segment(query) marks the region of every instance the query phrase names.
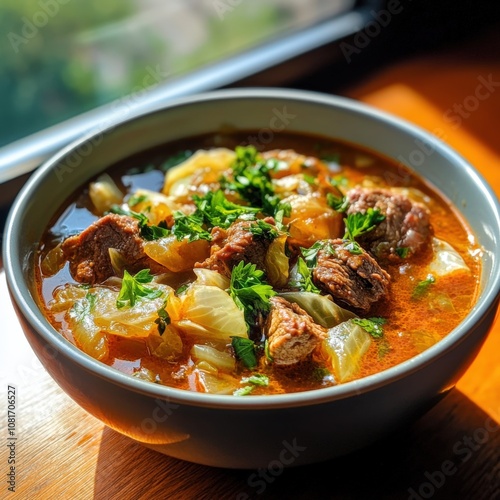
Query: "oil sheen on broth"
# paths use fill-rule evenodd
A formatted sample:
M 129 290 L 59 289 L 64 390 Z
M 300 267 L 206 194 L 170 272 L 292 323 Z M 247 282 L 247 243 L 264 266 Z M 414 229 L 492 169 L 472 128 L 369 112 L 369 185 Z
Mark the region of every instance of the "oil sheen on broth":
M 477 297 L 481 250 L 455 207 L 421 178 L 384 157 L 352 145 L 305 135 L 279 134 L 262 154 L 240 146 L 251 133 L 201 136 L 177 142 L 124 160 L 107 171 L 111 179 L 85 186 L 67 200 L 48 227 L 37 255 L 37 280 L 41 305 L 53 326 L 80 349 L 127 374 L 180 389 L 240 396 L 302 391 L 321 388 L 377 373 L 419 354 L 451 331 L 468 313 Z M 95 231 L 87 241 L 72 241 L 109 211 L 114 212 L 104 231 L 116 232 L 116 220 L 127 220 L 127 229 L 148 226 L 149 234 L 129 235 L 140 248 L 149 248 L 143 262 L 153 262 L 150 275 L 139 282 L 123 278 L 124 272 L 137 277 L 139 261 L 129 262 L 130 246 L 110 259 L 103 234 Z M 90 245 L 109 256 L 113 272 L 96 278 L 92 273 L 98 267 L 81 248 Z M 206 169 L 188 166 L 199 150 L 223 151 L 205 161 Z M 204 301 L 213 301 L 213 319 L 197 300 Z M 163 197 L 155 205 L 149 192 L 163 192 Z M 135 285 L 139 291 L 134 305 L 129 292 Z M 227 305 L 228 324 L 220 322 Z M 136 307 L 138 319 L 127 317 Z M 233 219 L 234 206 L 243 207 Z M 157 310 L 140 309 L 154 303 Z M 103 193 L 95 189 L 105 183 Z M 216 295 L 224 306 L 219 310 Z

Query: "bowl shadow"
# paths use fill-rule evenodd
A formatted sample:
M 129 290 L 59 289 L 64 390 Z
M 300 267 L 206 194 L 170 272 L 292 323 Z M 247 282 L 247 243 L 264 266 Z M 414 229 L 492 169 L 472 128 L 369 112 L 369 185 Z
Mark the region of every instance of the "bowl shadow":
M 208 467 L 171 458 L 150 450 L 106 427 L 103 431 L 96 468 L 94 490 L 94 499 L 120 498 L 125 499 L 232 499 L 241 500 L 253 498 L 300 499 L 407 499 L 418 500 L 426 498 L 449 499 L 487 499 L 500 498 L 500 424 L 458 390 L 454 389 L 432 409 L 415 423 L 397 431 L 384 440 L 347 456 L 308 466 L 285 468 L 278 460 L 271 462 L 267 468 L 255 470 L 237 470 Z

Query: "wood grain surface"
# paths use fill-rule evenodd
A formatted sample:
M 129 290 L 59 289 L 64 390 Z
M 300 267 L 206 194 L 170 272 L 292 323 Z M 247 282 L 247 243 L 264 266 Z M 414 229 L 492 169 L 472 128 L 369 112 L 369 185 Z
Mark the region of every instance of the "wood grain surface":
M 4 341 L 1 351 L 1 379 L 0 498 L 31 499 L 241 499 L 250 498 L 365 499 L 500 499 L 500 321 L 496 323 L 479 355 L 453 391 L 417 422 L 386 440 L 347 457 L 315 465 L 270 473 L 265 470 L 240 471 L 211 468 L 180 461 L 153 452 L 107 428 L 68 398 L 42 368 L 25 340 L 9 301 L 3 271 L 0 276 L 1 331 Z M 500 197 L 500 57 L 490 57 L 473 45 L 452 52 L 436 54 L 393 65 L 356 88 L 347 89 L 345 94 L 407 119 L 441 136 L 468 159 L 484 176 Z M 8 492 L 7 403 L 7 388 L 9 384 L 16 387 L 16 492 Z

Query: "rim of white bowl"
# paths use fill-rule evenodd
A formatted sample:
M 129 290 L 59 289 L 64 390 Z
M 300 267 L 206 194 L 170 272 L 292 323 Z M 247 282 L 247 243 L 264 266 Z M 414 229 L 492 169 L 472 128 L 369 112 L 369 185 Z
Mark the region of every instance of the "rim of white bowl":
M 309 91 L 271 88 L 243 88 L 212 91 L 174 100 L 162 106 L 143 111 L 111 125 L 93 135 L 87 135 L 71 143 L 49 159 L 32 175 L 16 198 L 7 219 L 3 248 L 4 266 L 11 296 L 28 322 L 47 343 L 85 369 L 100 377 L 120 386 L 145 395 L 187 405 L 232 410 L 255 410 L 285 408 L 321 404 L 366 393 L 412 374 L 441 357 L 465 339 L 474 326 L 484 318 L 496 306 L 500 292 L 500 276 L 499 257 L 494 257 L 491 276 L 479 296 L 476 304 L 460 324 L 441 340 L 423 352 L 395 366 L 360 379 L 330 387 L 295 393 L 255 396 L 244 398 L 227 395 L 217 395 L 193 392 L 155 384 L 129 376 L 89 356 L 61 336 L 45 318 L 32 298 L 28 287 L 24 284 L 22 260 L 17 251 L 18 230 L 16 222 L 37 186 L 58 162 L 76 148 L 111 129 L 116 130 L 130 122 L 157 113 L 163 113 L 170 109 L 212 100 L 259 99 L 281 99 L 342 109 L 372 118 L 403 131 L 411 136 L 432 144 L 446 159 L 464 169 L 482 193 L 492 211 L 490 217 L 495 221 L 497 248 L 500 248 L 500 205 L 494 192 L 482 176 L 461 156 L 445 143 L 419 127 L 399 118 L 349 98 Z

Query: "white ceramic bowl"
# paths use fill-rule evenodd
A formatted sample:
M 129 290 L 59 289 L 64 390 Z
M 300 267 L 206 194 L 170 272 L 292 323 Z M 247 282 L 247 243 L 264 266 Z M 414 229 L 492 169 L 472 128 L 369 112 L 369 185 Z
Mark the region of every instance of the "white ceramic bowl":
M 307 92 L 270 89 L 225 90 L 183 99 L 155 111 L 129 119 L 70 145 L 47 162 L 33 175 L 16 200 L 7 223 L 4 248 L 4 263 L 9 288 L 27 338 L 42 363 L 59 385 L 80 405 L 113 429 L 165 454 L 191 461 L 215 466 L 245 468 L 263 467 L 278 459 L 285 465 L 299 465 L 331 458 L 357 449 L 382 437 L 427 409 L 451 388 L 475 357 L 494 320 L 500 289 L 500 210 L 496 197 L 480 176 L 464 159 L 431 135 L 409 124 L 351 100 Z M 386 371 L 338 386 L 303 393 L 242 398 L 195 393 L 144 382 L 121 373 L 87 356 L 55 331 L 39 310 L 33 277 L 33 254 L 47 224 L 69 194 L 114 163 L 130 155 L 176 139 L 217 131 L 228 126 L 242 130 L 256 130 L 258 139 L 264 144 L 281 130 L 320 135 L 361 145 L 395 159 L 406 159 L 410 167 L 437 187 L 454 202 L 470 225 L 484 250 L 480 297 L 463 322 L 441 341 L 423 353 Z

